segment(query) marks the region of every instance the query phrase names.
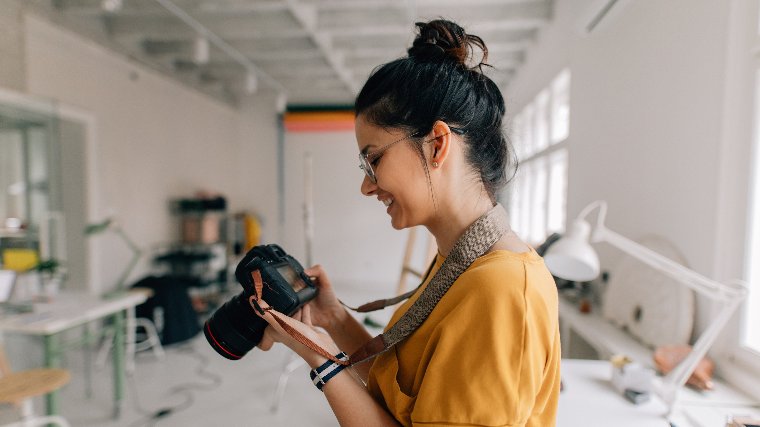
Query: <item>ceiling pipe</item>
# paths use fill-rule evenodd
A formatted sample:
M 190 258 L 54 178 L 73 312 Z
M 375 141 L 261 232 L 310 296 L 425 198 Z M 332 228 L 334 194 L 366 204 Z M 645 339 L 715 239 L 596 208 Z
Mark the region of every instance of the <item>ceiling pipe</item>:
M 196 31 L 199 35 L 207 40 L 225 53 L 238 63 L 245 69 L 246 73 L 254 73 L 265 81 L 270 86 L 282 93 L 287 93 L 285 87 L 275 79 L 255 65 L 252 61 L 220 37 L 214 33 L 170 0 L 154 0 L 159 4 Z

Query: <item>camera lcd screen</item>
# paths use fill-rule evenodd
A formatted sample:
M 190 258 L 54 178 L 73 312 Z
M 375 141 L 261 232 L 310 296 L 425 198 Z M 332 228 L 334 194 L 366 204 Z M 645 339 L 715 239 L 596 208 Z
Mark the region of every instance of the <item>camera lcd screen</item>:
M 293 268 L 288 264 L 284 264 L 276 268 L 279 274 L 290 284 L 294 291 L 298 292 L 306 287 L 306 285 L 301 278 Z

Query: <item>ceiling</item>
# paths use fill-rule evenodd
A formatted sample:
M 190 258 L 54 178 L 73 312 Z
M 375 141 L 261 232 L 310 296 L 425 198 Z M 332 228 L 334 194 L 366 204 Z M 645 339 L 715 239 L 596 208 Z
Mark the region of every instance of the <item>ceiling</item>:
M 234 104 L 259 90 L 270 89 L 285 93 L 289 105 L 321 105 L 350 104 L 373 68 L 404 55 L 414 36 L 414 22 L 442 17 L 456 21 L 468 32 L 482 37 L 489 49 L 489 62 L 496 68 L 487 72 L 503 89 L 519 68 L 538 33 L 552 18 L 553 0 L 44 0 L 57 22 L 210 95 Z

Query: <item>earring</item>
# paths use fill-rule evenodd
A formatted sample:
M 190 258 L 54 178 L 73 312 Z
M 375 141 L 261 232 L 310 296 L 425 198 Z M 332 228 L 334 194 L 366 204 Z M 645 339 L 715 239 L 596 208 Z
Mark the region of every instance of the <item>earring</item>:
M 433 167 L 436 168 L 438 167 L 438 162 L 435 162 L 435 160 L 432 164 Z

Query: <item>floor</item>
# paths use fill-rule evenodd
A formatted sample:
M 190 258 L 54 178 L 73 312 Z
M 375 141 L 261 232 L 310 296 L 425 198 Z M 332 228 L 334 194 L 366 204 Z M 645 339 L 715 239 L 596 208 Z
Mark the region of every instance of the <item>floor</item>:
M 61 413 L 74 427 L 229 426 L 304 426 L 325 427 L 338 425 L 324 396 L 311 384 L 306 364 L 298 366 L 289 378 L 279 408 L 273 409 L 278 380 L 286 365 L 294 360 L 289 350 L 279 344 L 267 353 L 255 348 L 239 361 L 230 361 L 213 352 L 201 332 L 194 339 L 165 348 L 166 357 L 161 361 L 149 350 L 137 354 L 135 373 L 127 378 L 126 393 L 120 417 L 112 419 L 113 407 L 112 368 L 110 361 L 100 368 L 93 368 L 92 394 L 87 396 L 85 352 L 72 348 L 64 354 L 63 366 L 72 372 L 72 381 L 61 390 Z M 15 419 L 17 415 L 11 406 L 0 406 L 0 426 Z M 34 403 L 36 413 L 44 413 L 44 401 L 38 398 Z M 374 319 L 389 319 L 389 313 L 379 312 Z M 348 299 L 360 301 L 372 300 L 366 296 Z M 159 418 L 158 413 L 167 413 Z
M 309 381 L 307 366 L 301 365 L 289 378 L 284 397 L 277 411 L 272 410 L 278 379 L 290 357 L 288 350 L 280 345 L 267 353 L 256 349 L 239 361 L 230 361 L 219 356 L 208 345 L 202 334 L 185 344 L 166 348 L 165 360 L 158 360 L 150 351 L 138 354 L 136 372 L 128 379 L 126 396 L 121 416 L 116 420 L 112 419 L 112 394 L 110 365 L 97 372 L 92 398 L 86 398 L 84 375 L 74 375 L 74 379 L 62 394 L 63 415 L 75 426 L 129 427 L 150 426 L 306 426 L 335 426 L 337 423 L 324 397 Z M 169 414 L 157 420 L 151 416 L 163 410 L 171 410 Z

